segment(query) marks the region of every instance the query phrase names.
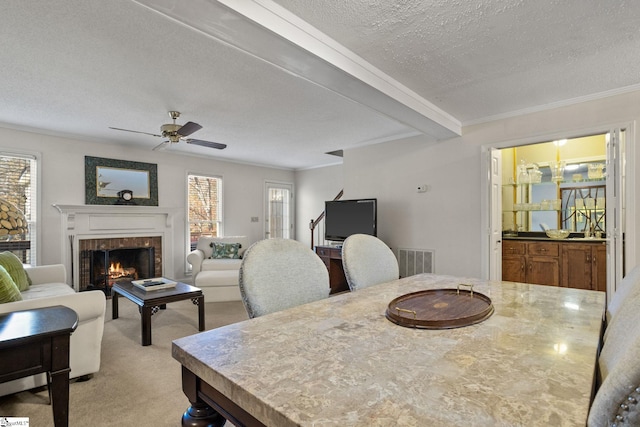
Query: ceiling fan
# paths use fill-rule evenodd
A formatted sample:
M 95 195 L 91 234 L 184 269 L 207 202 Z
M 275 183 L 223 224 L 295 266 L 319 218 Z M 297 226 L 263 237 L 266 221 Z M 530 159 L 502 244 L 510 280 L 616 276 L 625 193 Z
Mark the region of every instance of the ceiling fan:
M 217 149 L 224 149 L 227 145 L 225 144 L 202 140 L 188 138 L 186 137 L 201 129 L 202 126 L 194 122 L 188 122 L 184 125 L 180 125 L 175 122 L 180 116 L 180 112 L 176 111 L 168 111 L 169 115 L 174 123 L 164 124 L 161 127 L 161 134 L 156 134 L 145 132 L 119 128 L 109 127 L 110 129 L 129 132 L 139 133 L 168 139 L 152 149 L 155 150 L 162 150 L 166 148 L 171 144 L 180 142 L 182 140 L 187 143 Z

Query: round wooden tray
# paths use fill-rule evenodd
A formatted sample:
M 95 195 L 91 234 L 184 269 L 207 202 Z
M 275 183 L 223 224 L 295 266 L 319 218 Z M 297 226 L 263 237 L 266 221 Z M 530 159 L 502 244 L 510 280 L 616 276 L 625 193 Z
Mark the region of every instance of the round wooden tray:
M 470 290 L 460 289 L 460 286 L 471 286 L 469 285 L 459 285 L 458 289 L 440 289 L 426 290 L 410 293 L 396 298 L 389 303 L 386 312 L 386 317 L 391 321 L 401 326 L 428 329 L 445 329 L 462 327 L 482 322 L 491 316 L 494 311 L 491 299 L 483 294 Z

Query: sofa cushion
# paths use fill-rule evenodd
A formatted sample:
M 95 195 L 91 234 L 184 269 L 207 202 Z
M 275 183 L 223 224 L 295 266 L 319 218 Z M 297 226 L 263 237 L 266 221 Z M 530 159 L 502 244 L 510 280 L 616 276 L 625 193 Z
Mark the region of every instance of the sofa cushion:
M 211 287 L 238 286 L 239 276 L 239 270 L 229 270 L 225 271 L 203 271 L 196 276 L 194 286 L 201 288 L 206 287 Z
M 46 284 L 38 285 L 34 285 L 30 287 L 27 291 L 22 291 L 22 297 L 24 300 L 28 300 L 61 296 L 75 294 L 75 290 L 65 283 L 48 283 Z
M 211 259 L 240 259 L 239 250 L 242 245 L 239 243 L 231 243 L 211 242 L 212 254 Z
M 6 303 L 18 301 L 22 301 L 22 297 L 19 290 L 17 286 L 7 271 L 4 267 L 0 265 L 0 303 Z
M 239 270 L 242 260 L 240 259 L 209 259 L 203 261 L 201 272 L 208 271 Z
M 27 290 L 31 284 L 20 259 L 16 255 L 9 251 L 0 252 L 0 265 L 4 267 L 20 291 Z

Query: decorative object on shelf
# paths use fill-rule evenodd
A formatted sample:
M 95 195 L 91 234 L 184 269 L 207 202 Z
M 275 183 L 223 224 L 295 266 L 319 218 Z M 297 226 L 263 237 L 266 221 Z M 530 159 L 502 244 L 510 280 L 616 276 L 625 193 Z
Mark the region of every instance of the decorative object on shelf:
M 517 184 L 526 184 L 530 183 L 530 177 L 527 171 L 527 168 L 525 163 L 522 159 L 518 167 L 517 180 Z
M 145 206 L 158 206 L 157 164 L 85 156 L 85 203 L 95 205 L 134 204 Z M 135 195 L 135 203 L 130 203 Z
M 545 232 L 548 237 L 552 239 L 564 239 L 568 237 L 570 233 L 570 230 L 562 229 L 549 229 L 545 231 Z
M 603 179 L 604 175 L 603 168 L 604 170 L 605 165 L 601 163 L 590 163 L 587 165 L 588 169 L 587 175 L 589 179 Z
M 534 163 L 533 165 L 532 163 L 532 167 L 528 172 L 529 178 L 529 182 L 532 184 L 536 184 L 541 183 L 542 176 L 542 172 L 539 169 L 538 165 Z
M 7 240 L 26 234 L 28 231 L 28 224 L 23 212 L 12 203 L 5 199 L 0 198 L 0 240 Z
M 566 161 L 558 161 L 556 162 L 551 162 L 549 165 L 550 169 L 551 169 L 552 176 L 551 180 L 556 182 L 563 181 L 564 177 L 564 170 L 566 165 Z

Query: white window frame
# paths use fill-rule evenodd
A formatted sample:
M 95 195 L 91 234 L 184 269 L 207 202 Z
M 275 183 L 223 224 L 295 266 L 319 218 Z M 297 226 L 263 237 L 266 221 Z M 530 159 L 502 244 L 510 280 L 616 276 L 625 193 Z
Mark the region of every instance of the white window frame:
M 209 221 L 217 224 L 217 236 L 223 236 L 224 234 L 223 202 L 224 204 L 223 191 L 224 180 L 222 175 L 218 175 L 194 172 L 187 172 L 186 179 L 186 187 L 185 204 L 186 208 L 185 217 L 185 236 L 187 252 L 188 254 L 191 250 L 191 232 L 190 205 L 189 194 L 190 179 L 195 176 L 210 179 L 215 179 L 219 181 L 218 188 L 218 200 L 217 213 L 218 221 Z M 187 261 L 185 270 L 187 273 L 191 272 L 191 266 Z
M 30 252 L 29 265 L 36 266 L 39 258 L 39 238 L 41 234 L 40 217 L 40 195 L 41 181 L 39 172 L 41 165 L 40 155 L 38 153 L 15 151 L 10 151 L 0 151 L 0 157 L 14 157 L 32 161 L 30 189 L 31 196 L 30 211 L 28 222 L 29 228 Z

